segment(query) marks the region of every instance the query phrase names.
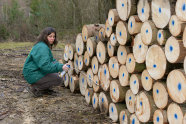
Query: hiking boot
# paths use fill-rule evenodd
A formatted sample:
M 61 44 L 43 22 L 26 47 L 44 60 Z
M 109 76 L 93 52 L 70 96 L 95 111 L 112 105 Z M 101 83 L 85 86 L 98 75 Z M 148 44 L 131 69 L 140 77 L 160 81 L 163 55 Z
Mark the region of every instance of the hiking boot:
M 45 89 L 47 90 L 43 90 L 42 93 L 46 95 L 50 95 L 55 96 L 57 95 L 57 92 L 51 89 Z
M 29 87 L 27 87 L 26 90 L 34 97 L 42 97 L 43 96 L 41 92 L 33 88 Z

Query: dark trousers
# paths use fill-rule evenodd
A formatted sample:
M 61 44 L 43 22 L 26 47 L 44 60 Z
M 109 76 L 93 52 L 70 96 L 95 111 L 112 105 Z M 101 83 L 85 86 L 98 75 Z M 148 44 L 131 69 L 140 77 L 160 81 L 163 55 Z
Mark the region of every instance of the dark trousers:
M 43 90 L 50 89 L 55 86 L 59 86 L 62 82 L 63 84 L 63 81 L 61 77 L 60 78 L 58 73 L 51 73 L 49 74 L 48 74 L 35 83 L 31 85 L 31 87 L 37 90 Z

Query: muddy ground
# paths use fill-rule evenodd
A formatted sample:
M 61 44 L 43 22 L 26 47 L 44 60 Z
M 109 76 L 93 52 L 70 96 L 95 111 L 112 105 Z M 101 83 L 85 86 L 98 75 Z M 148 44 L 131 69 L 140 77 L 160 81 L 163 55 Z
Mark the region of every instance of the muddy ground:
M 82 95 L 78 94 L 74 94 L 69 91 L 71 90 L 61 87 L 56 87 L 54 91 L 57 91 L 57 96 L 46 96 L 39 98 L 33 98 L 25 89 L 28 85 L 23 78 L 22 74 L 22 70 L 24 62 L 31 48 L 31 46 L 27 47 L 23 47 L 14 49 L 0 49 L 0 124 L 70 124 L 99 123 L 111 123 L 111 121 L 107 115 L 102 114 L 98 111 L 93 109 L 93 107 L 86 104 L 85 99 Z M 58 59 L 62 58 L 62 51 L 58 50 L 53 52 L 54 56 L 57 60 Z

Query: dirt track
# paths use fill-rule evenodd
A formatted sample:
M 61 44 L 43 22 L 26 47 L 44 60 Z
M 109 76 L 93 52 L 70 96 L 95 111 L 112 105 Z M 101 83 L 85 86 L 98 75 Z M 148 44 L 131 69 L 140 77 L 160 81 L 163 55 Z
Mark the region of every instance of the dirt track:
M 92 106 L 87 105 L 83 96 L 79 94 L 74 94 L 69 91 L 71 90 L 61 87 L 56 87 L 55 89 L 58 93 L 58 95 L 54 97 L 52 96 L 46 96 L 39 98 L 32 98 L 29 94 L 25 89 L 28 85 L 25 81 L 22 76 L 22 68 L 25 60 L 29 51 L 28 50 L 32 47 L 24 48 L 19 48 L 15 50 L 9 49 L 4 50 L 0 50 L 0 124 L 65 124 L 70 123 L 74 124 L 93 123 L 112 123 L 108 116 L 99 113 L 99 111 L 95 111 Z M 61 51 L 54 51 L 54 57 L 58 59 L 62 57 Z

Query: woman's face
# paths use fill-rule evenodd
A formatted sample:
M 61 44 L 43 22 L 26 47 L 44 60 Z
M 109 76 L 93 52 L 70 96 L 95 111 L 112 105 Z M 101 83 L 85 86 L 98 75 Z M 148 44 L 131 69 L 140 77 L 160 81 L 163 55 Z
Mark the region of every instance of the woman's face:
M 47 36 L 48 42 L 52 45 L 55 39 L 55 33 L 51 33 L 51 34 Z

